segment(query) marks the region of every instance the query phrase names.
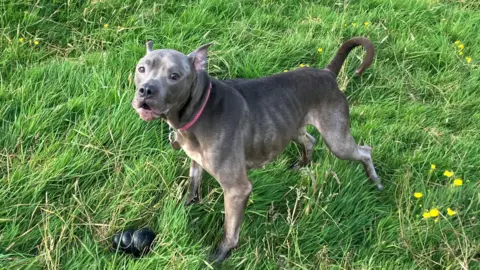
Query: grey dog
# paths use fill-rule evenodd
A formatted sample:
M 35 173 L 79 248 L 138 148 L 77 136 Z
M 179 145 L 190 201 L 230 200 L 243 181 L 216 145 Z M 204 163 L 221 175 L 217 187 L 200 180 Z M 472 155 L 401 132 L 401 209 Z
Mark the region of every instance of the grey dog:
M 301 158 L 295 167 L 304 166 L 311 161 L 313 148 L 316 142 L 315 138 L 306 132 L 306 125 L 312 125 L 319 131 L 328 147 L 339 159 L 361 161 L 369 178 L 381 190 L 383 186 L 375 170 L 372 160 L 370 147 L 357 145 L 350 133 L 349 109 L 346 97 L 339 89 L 336 80 L 339 72 L 347 56 L 352 49 L 360 45 L 365 48 L 366 54 L 361 65 L 355 72 L 359 75 L 372 64 L 374 56 L 374 46 L 367 38 L 357 37 L 347 41 L 341 46 L 331 62 L 324 69 L 304 68 L 256 79 L 242 79 L 218 80 L 210 77 L 206 71 L 208 44 L 202 46 L 188 55 L 169 49 L 153 50 L 151 40 L 146 43 L 147 53 L 137 64 L 135 76 L 136 94 L 131 104 L 143 120 L 165 119 L 176 134 L 170 143 L 176 148 L 182 148 L 191 159 L 190 172 L 190 182 L 186 205 L 190 204 L 196 200 L 202 175 L 205 170 L 218 181 L 224 192 L 225 221 L 224 226 L 224 237 L 212 256 L 215 261 L 222 261 L 228 257 L 232 249 L 238 246 L 240 229 L 249 195 L 252 191 L 252 185 L 247 176 L 247 169 L 263 166 L 273 159 L 292 141 L 298 143 L 302 150 Z

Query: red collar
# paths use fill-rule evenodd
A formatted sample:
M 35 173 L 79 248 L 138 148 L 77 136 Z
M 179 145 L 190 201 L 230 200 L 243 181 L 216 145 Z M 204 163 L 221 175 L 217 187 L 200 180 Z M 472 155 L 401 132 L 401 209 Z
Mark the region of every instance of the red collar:
M 192 120 L 182 127 L 178 129 L 181 131 L 184 131 L 190 128 L 198 119 L 201 115 L 208 101 L 212 87 L 212 86 L 211 82 L 207 91 L 207 95 L 203 104 L 200 109 L 196 114 Z

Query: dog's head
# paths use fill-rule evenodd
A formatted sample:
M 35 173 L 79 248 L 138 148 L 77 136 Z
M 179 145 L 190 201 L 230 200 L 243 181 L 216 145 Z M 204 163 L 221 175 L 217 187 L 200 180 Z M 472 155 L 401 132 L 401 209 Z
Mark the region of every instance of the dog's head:
M 148 41 L 146 45 L 147 50 L 145 56 L 141 58 L 137 65 L 134 79 L 136 90 L 132 105 L 142 119 L 148 121 L 166 116 L 169 112 L 179 110 L 188 100 L 194 87 L 199 72 L 206 69 L 208 48 L 212 43 L 206 44 L 202 46 L 188 55 L 171 49 L 152 50 L 152 41 Z

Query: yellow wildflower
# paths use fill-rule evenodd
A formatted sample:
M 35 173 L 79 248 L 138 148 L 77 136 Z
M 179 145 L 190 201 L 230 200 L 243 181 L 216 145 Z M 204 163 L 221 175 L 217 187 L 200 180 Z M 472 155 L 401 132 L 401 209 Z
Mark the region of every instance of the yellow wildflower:
M 459 45 L 461 42 L 458 40 L 457 39 L 454 43 L 457 45 Z
M 467 63 L 469 63 L 473 60 L 472 59 L 471 57 L 467 57 L 465 58 Z
M 321 53 L 323 52 L 323 48 L 319 48 L 317 49 L 318 53 L 322 54 Z
M 438 209 L 434 208 L 432 208 L 429 212 L 430 216 L 433 217 L 437 217 L 439 216 L 439 212 Z
M 305 67 L 305 65 L 303 64 L 298 65 L 301 67 Z
M 457 212 L 449 208 L 447 209 L 447 213 L 449 216 L 453 216 L 457 214 Z
M 19 42 L 22 43 L 24 42 L 24 38 L 19 38 Z
M 430 218 L 431 216 L 432 215 L 428 212 L 424 212 L 423 214 L 423 218 L 426 219 Z
M 109 24 L 104 24 L 104 28 L 108 28 L 109 26 Z
M 453 171 L 445 170 L 443 175 L 447 177 L 451 177 L 455 174 L 454 173 Z
M 423 195 L 421 192 L 414 192 L 413 196 L 418 199 L 419 199 L 424 196 Z
M 463 184 L 463 180 L 459 178 L 458 178 L 454 180 L 453 185 L 454 186 L 462 186 Z
M 288 69 L 286 69 L 282 72 L 288 72 Z
M 368 27 L 370 24 L 370 22 L 366 21 L 368 22 L 364 22 L 365 27 Z
M 463 52 L 461 51 L 460 50 L 459 55 L 463 55 Z
M 464 44 L 459 44 L 458 46 L 459 50 L 463 50 L 464 48 Z
M 40 44 L 39 43 L 39 41 L 38 40 L 34 40 L 33 44 L 34 43 L 36 45 Z
M 431 169 L 432 171 L 436 169 L 436 165 L 435 164 L 431 164 Z

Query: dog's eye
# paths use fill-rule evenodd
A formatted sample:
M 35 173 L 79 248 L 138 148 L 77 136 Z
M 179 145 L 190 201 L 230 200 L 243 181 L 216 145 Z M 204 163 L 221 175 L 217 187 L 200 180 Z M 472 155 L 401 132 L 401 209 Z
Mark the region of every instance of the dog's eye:
M 180 75 L 176 73 L 171 73 L 173 74 L 170 74 L 169 78 L 172 80 L 178 80 L 180 77 Z
M 141 66 L 143 67 L 139 67 L 138 70 L 140 73 L 144 73 L 145 71 L 145 67 Z

